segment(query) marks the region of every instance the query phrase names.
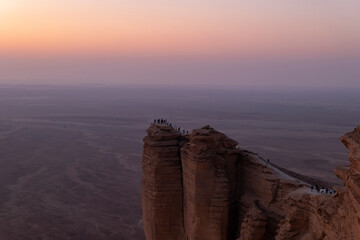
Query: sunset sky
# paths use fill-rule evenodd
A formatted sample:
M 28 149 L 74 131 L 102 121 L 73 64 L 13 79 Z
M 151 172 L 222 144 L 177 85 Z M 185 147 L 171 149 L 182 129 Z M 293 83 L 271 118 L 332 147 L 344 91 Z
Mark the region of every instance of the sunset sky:
M 169 82 L 174 84 L 191 83 L 205 84 L 209 82 L 215 84 L 221 80 L 231 85 L 282 84 L 296 85 L 300 77 L 295 75 L 304 74 L 306 84 L 313 84 L 318 86 L 343 84 L 360 86 L 359 72 L 360 54 L 360 0 L 242 0 L 185 0 L 181 1 L 145 0 L 0 0 L 0 79 L 0 83 L 45 83 L 49 84 L 74 83 L 132 83 L 145 84 Z M 273 76 L 268 74 L 276 72 Z

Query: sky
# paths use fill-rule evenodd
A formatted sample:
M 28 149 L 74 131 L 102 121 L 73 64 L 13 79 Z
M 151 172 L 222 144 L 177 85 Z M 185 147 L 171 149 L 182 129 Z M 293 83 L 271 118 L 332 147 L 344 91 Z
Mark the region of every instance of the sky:
M 360 87 L 360 1 L 354 0 L 195 0 L 170 1 L 154 0 L 0 0 L 0 84 L 132 84 L 223 85 L 236 86 L 255 85 L 270 86 L 279 85 L 300 86 L 331 86 Z

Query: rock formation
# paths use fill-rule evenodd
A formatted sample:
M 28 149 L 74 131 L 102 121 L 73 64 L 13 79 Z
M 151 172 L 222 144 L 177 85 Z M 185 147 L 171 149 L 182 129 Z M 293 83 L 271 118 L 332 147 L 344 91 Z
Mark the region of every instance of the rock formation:
M 144 145 L 142 167 L 143 165 L 142 194 L 143 222 L 147 240 L 171 239 L 178 240 L 184 239 L 183 214 L 183 190 L 181 161 L 179 151 L 180 135 L 169 126 L 159 126 L 153 125 L 147 131 L 148 135 L 144 139 Z
M 207 126 L 201 129 L 194 130 L 188 135 L 181 135 L 169 126 L 152 124 L 147 131 L 147 135 L 144 139 L 142 194 L 143 216 L 144 228 L 147 240 L 283 240 L 360 240 L 360 127 L 342 137 L 342 141 L 349 150 L 350 166 L 335 169 L 336 175 L 344 181 L 344 186 L 335 186 L 336 193 L 332 195 L 320 193 L 311 189 L 310 185 L 286 173 L 263 159 L 253 152 L 238 149 L 235 141 Z
M 188 139 L 188 141 L 181 149 L 181 155 L 183 174 L 183 180 L 184 224 L 186 236 L 188 240 L 198 240 L 203 239 L 214 240 L 216 239 L 223 240 L 235 238 L 234 234 L 236 229 L 234 223 L 236 208 L 236 189 L 237 175 L 236 171 L 238 152 L 236 148 L 237 143 L 220 133 L 207 126 L 201 129 L 194 130 Z

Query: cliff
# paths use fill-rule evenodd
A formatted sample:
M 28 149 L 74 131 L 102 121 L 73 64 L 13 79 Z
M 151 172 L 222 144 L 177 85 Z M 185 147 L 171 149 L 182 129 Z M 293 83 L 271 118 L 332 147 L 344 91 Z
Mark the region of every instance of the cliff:
M 142 167 L 143 165 L 142 194 L 143 222 L 147 240 L 171 239 L 178 240 L 184 239 L 183 216 L 183 193 L 182 172 L 181 161 L 179 152 L 180 136 L 175 130 L 168 126 L 157 126 L 153 125 L 147 131 L 147 135 L 144 139 L 144 145 Z
M 142 197 L 144 228 L 147 240 L 266 240 L 270 239 L 283 240 L 316 240 L 320 239 L 335 240 L 360 240 L 360 127 L 342 137 L 342 141 L 349 150 L 350 166 L 335 169 L 336 175 L 344 181 L 344 187 L 334 187 L 336 194 L 323 194 L 311 188 L 309 184 L 265 161 L 255 153 L 237 148 L 237 142 L 208 126 L 201 129 L 193 130 L 191 134 L 182 135 L 169 126 L 152 124 L 147 131 L 147 135 L 144 139 Z

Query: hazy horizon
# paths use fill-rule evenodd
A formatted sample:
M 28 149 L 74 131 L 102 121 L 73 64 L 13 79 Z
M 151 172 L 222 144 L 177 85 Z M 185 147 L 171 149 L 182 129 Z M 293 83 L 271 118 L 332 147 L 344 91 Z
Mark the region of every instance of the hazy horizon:
M 152 83 L 153 84 L 131 83 L 0 83 L 0 88 L 4 89 L 9 88 L 51 89 L 72 88 L 79 89 L 107 89 L 111 88 L 118 89 L 145 90 L 158 90 L 163 92 L 176 90 L 187 91 L 185 90 L 198 91 L 205 90 L 214 91 L 255 91 L 267 93 L 327 93 L 331 94 L 336 92 L 342 94 L 349 92 L 356 92 L 360 90 L 360 86 L 318 86 L 309 86 L 285 85 L 281 84 L 277 85 L 271 84 L 273 85 L 229 85 L 200 83 L 194 84 L 179 84 L 181 83 L 174 84 Z
M 68 85 L 96 84 L 101 85 L 182 85 L 186 86 L 197 85 L 240 87 L 252 86 L 275 87 L 283 86 L 288 87 L 323 88 L 360 88 L 360 59 L 332 60 L 295 60 L 291 61 L 287 60 L 272 61 L 214 60 L 189 61 L 185 60 L 163 60 L 157 61 L 152 59 L 138 60 L 105 59 L 103 58 L 87 60 L 48 58 L 35 60 L 31 58 L 27 59 L 10 61 L 9 59 L 5 60 L 0 58 L 0 70 L 2 74 L 0 78 L 0 84 L 15 84 Z

